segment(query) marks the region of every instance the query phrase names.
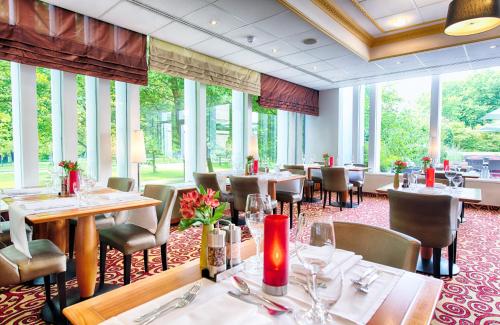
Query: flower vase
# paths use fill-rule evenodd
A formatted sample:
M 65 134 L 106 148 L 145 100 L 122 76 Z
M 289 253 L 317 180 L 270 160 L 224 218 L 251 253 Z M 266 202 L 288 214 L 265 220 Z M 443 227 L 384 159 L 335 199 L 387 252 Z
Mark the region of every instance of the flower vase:
M 68 179 L 69 185 L 68 183 L 69 194 L 75 194 L 75 184 L 78 189 L 79 187 L 79 171 L 77 170 L 72 170 L 70 171 L 69 172 Z
M 205 223 L 202 227 L 202 235 L 200 247 L 200 270 L 203 271 L 204 269 L 208 269 L 208 234 L 214 229 L 214 225 L 213 224 L 205 225 Z
M 395 173 L 393 183 L 393 187 L 395 190 L 399 188 L 400 184 L 399 175 L 398 173 Z

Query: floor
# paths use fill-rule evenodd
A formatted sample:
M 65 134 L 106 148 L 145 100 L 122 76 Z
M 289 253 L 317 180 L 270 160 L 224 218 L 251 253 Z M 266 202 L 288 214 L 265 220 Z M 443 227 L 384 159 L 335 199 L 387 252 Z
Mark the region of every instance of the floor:
M 466 212 L 466 221 L 460 226 L 458 244 L 459 242 L 457 262 L 461 269 L 460 274 L 451 279 L 444 279 L 445 283 L 434 317 L 433 324 L 500 324 L 500 211 L 482 208 L 467 207 Z M 0 324 L 44 324 L 38 316 L 44 301 L 43 287 L 32 287 L 23 285 L 0 288 Z M 320 204 L 304 204 L 303 210 L 306 214 L 333 213 L 335 219 L 388 227 L 388 200 L 382 197 L 365 197 L 364 202 L 357 209 L 345 209 L 341 213 L 338 208 L 328 207 L 323 210 Z M 190 229 L 181 233 L 174 226 L 169 244 L 168 263 L 171 268 L 198 257 L 198 248 L 200 237 L 200 229 Z M 132 267 L 132 282 L 161 271 L 161 262 L 159 249 L 155 249 L 150 252 L 149 260 L 150 268 L 149 274 L 144 274 L 142 254 L 134 255 Z M 106 276 L 106 283 L 123 283 L 122 254 L 113 250 L 108 252 L 108 265 Z M 70 280 L 66 286 L 76 286 L 76 280 Z M 244 230 L 244 237 L 248 239 L 248 233 Z M 53 285 L 53 295 L 57 291 Z

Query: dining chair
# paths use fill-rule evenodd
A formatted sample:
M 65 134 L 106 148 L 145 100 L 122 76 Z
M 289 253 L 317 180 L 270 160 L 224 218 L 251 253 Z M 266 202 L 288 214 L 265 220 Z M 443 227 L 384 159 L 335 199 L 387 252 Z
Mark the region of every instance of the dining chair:
M 6 247 L 12 244 L 11 240 L 10 231 L 10 221 L 2 221 L 0 223 L 0 248 Z M 31 242 L 33 232 L 32 228 L 26 224 L 25 223 L 26 234 L 29 242 L 30 240 Z M 3 217 L 0 217 L 2 220 L 3 220 Z
M 281 184 L 277 184 L 276 193 L 276 201 L 280 202 L 281 214 L 283 214 L 284 203 L 289 203 L 290 228 L 291 230 L 293 223 L 293 206 L 296 202 L 297 205 L 298 215 L 301 211 L 301 206 L 303 198 L 304 188 L 304 183 L 305 179 L 304 178 L 288 182 Z M 305 171 L 296 169 L 294 173 L 305 175 Z
M 0 276 L 0 287 L 10 285 L 14 285 L 27 282 L 43 276 L 44 280 L 45 294 L 46 302 L 55 309 L 54 303 L 51 299 L 51 287 L 50 275 L 56 275 L 58 291 L 59 299 L 59 305 L 61 313 L 60 318 L 65 319 L 62 315 L 62 311 L 66 306 L 66 256 L 58 247 L 49 240 L 44 239 L 29 241 L 28 245 L 32 258 L 30 259 L 16 249 L 13 245 L 0 249 L 0 272 L 3 276 Z
M 234 200 L 232 193 L 225 192 L 225 181 L 228 177 L 221 177 L 219 180 L 219 176 L 214 172 L 204 173 L 200 173 L 194 172 L 193 175 L 197 187 L 203 186 L 206 189 L 210 188 L 215 191 L 220 191 L 220 198 L 219 196 L 220 201 L 230 203 L 231 206 Z M 224 188 L 224 190 L 221 189 L 221 184 Z
M 244 221 L 240 221 L 239 216 L 239 212 L 243 211 L 244 212 L 246 208 L 246 202 L 248 194 L 268 194 L 268 180 L 262 177 L 256 176 L 230 176 L 231 191 L 233 194 L 234 202 L 232 210 L 232 216 L 231 220 L 233 224 L 238 225 L 244 224 Z M 272 199 L 271 203 L 274 213 L 276 213 L 277 201 Z
M 457 240 L 457 231 L 458 221 L 457 217 L 458 209 L 458 200 L 449 195 L 433 195 L 395 191 L 389 188 L 388 193 L 389 203 L 390 229 L 406 234 L 417 239 L 421 242 L 422 247 L 428 247 L 433 248 L 433 276 L 440 278 L 441 249 L 447 246 L 448 250 L 449 277 L 452 277 L 454 260 L 455 260 Z
M 105 216 L 104 214 L 100 214 L 95 216 L 95 224 L 97 230 L 106 229 L 118 224 L 124 223 L 126 220 L 123 218 L 124 214 L 117 213 L 110 216 Z M 124 192 L 128 192 L 132 191 L 135 185 L 135 180 L 131 178 L 117 177 L 109 177 L 108 180 L 107 187 L 116 190 Z M 69 258 L 72 259 L 74 252 L 74 242 L 77 223 L 77 219 L 70 219 L 69 224 Z
M 158 200 L 162 202 L 160 205 L 156 206 L 156 214 L 158 222 L 157 229 L 155 233 L 134 224 L 123 223 L 100 231 L 100 279 L 99 286 L 103 288 L 106 268 L 106 259 L 107 247 L 109 246 L 118 250 L 124 255 L 124 285 L 129 285 L 132 260 L 132 255 L 136 252 L 143 251 L 144 255 L 144 264 L 145 272 L 148 272 L 148 249 L 161 246 L 161 257 L 163 270 L 167 270 L 167 243 L 170 236 L 170 222 L 177 195 L 177 191 L 174 187 L 163 185 L 157 185 L 147 184 L 144 189 L 144 196 Z
M 311 199 L 312 198 L 314 197 L 314 181 L 309 179 L 304 179 L 303 189 L 304 189 L 302 192 L 303 194 L 302 201 L 306 195 L 309 195 Z M 283 170 L 289 171 L 290 173 L 298 175 L 306 175 L 307 173 L 305 169 L 304 165 L 283 165 Z
M 388 229 L 364 224 L 345 222 L 334 222 L 335 241 L 336 247 L 342 249 L 354 252 L 359 255 L 363 256 L 363 259 L 373 262 L 405 270 L 411 272 L 415 272 L 421 245 L 417 239 L 402 233 Z
M 349 177 L 348 170 L 343 167 L 321 167 L 321 171 L 323 180 L 323 208 L 325 208 L 327 199 L 326 195 L 328 192 L 328 197 L 329 205 L 331 205 L 331 193 L 334 192 L 337 194 L 337 201 L 340 207 L 340 211 L 342 211 L 343 202 L 340 202 L 342 197 L 342 192 L 348 192 L 350 197 L 350 206 L 352 207 L 352 194 L 353 185 L 349 181 Z
M 364 176 L 365 172 L 363 171 L 349 171 L 349 182 L 356 188 L 357 192 L 357 200 L 358 206 L 363 200 L 363 196 Z M 352 164 L 353 166 L 358 167 L 368 167 L 364 164 Z

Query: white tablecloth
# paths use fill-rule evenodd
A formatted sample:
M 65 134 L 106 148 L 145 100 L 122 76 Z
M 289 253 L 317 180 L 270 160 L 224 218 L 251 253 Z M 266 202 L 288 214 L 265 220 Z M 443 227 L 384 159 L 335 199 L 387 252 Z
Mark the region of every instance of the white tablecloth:
M 330 310 L 334 315 L 336 324 L 364 324 L 368 322 L 397 283 L 404 271 L 361 260 L 361 256 L 349 254 L 349 258 L 336 268 L 332 268 L 332 272 L 338 272 L 341 268 L 345 275 L 340 299 Z M 208 324 L 296 324 L 293 315 L 285 314 L 276 317 L 270 316 L 262 309 L 250 304 L 242 303 L 238 300 L 227 295 L 227 290 L 236 291 L 232 285 L 231 279 L 216 283 L 206 279 L 201 280 L 202 287 L 196 299 L 188 306 L 168 313 L 151 323 L 152 325 L 169 324 L 197 325 Z M 102 323 L 104 325 L 133 325 L 136 317 L 151 311 L 174 298 L 179 297 L 193 285 L 192 283 L 151 301 L 116 316 Z M 269 298 L 290 307 L 296 312 L 302 312 L 310 307 L 311 302 L 309 297 L 302 287 L 289 283 L 287 296 Z M 376 267 L 382 275 L 370 287 L 368 294 L 361 293 L 352 285 L 351 278 L 355 278 L 366 271 L 367 267 Z M 244 278 L 254 292 L 261 292 L 261 279 L 241 271 L 238 275 Z M 328 292 L 333 287 L 322 289 L 321 295 Z M 296 258 L 291 258 L 291 264 L 296 263 Z M 339 251 L 343 257 L 348 256 Z

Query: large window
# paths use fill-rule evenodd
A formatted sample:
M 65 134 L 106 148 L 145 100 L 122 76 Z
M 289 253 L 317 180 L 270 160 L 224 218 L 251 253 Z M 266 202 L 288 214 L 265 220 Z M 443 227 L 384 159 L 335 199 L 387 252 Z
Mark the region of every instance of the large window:
M 37 67 L 36 70 L 37 115 L 38 129 L 39 151 L 39 181 L 40 185 L 46 185 L 50 180 L 50 176 L 49 172 L 52 168 L 52 126 L 51 103 L 51 92 L 50 69 Z
M 184 80 L 151 70 L 148 76 L 148 86 L 141 87 L 140 94 L 140 108 L 141 128 L 144 132 L 147 158 L 147 163 L 141 165 L 141 184 L 154 183 L 171 183 L 184 181 Z
M 400 159 L 411 162 L 419 163 L 421 158 L 428 153 L 430 113 L 430 90 L 431 80 L 429 76 L 422 78 L 416 78 L 384 83 L 381 85 L 382 97 L 382 103 L 381 148 L 380 159 L 381 171 L 390 171 L 394 161 Z
M 231 169 L 232 161 L 232 90 L 224 87 L 207 85 L 206 88 L 207 114 L 206 119 L 207 141 L 207 165 L 209 171 L 226 170 Z
M 500 171 L 500 128 L 499 121 L 485 119 L 485 115 L 500 108 L 500 68 L 489 69 L 447 74 L 441 75 L 442 85 L 442 118 L 441 139 L 442 143 L 441 150 L 443 158 L 453 161 L 461 161 L 465 159 L 476 169 L 481 168 L 483 158 L 488 158 L 497 162 L 490 162 L 490 169 Z
M 363 145 L 363 163 L 367 166 L 368 166 L 369 154 L 369 145 L 370 123 L 370 88 L 367 84 L 364 88 L 364 94 L 362 94 L 364 97 L 364 112 L 363 110 L 364 118 L 364 124 Z
M 275 165 L 277 160 L 277 109 L 270 109 L 261 107 L 257 102 L 257 98 L 255 95 L 253 99 L 252 116 L 252 130 L 253 134 L 257 135 L 258 141 L 259 161 L 260 159 L 262 166 L 267 165 L 271 167 Z
M 78 163 L 83 170 L 87 170 L 87 150 L 86 127 L 86 113 L 85 90 L 85 76 L 81 75 L 76 75 L 77 91 L 77 121 L 78 119 L 77 128 L 77 144 Z
M 10 63 L 6 61 L 0 60 L 0 188 L 5 188 L 14 187 L 14 166 L 13 162 L 14 158 L 13 149 L 12 124 L 12 108 L 11 85 Z

